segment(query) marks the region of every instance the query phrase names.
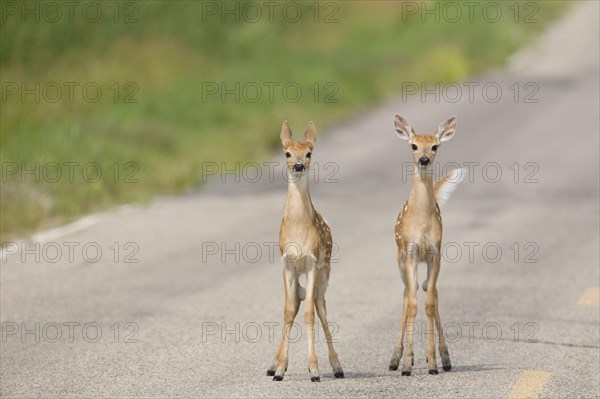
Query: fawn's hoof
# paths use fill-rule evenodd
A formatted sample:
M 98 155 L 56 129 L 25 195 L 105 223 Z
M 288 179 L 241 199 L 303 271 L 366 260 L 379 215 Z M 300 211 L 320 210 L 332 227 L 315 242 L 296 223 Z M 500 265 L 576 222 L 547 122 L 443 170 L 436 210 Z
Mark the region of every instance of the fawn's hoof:
M 273 377 L 273 381 L 281 381 L 283 380 L 283 376 L 279 375 L 276 375 Z
M 334 375 L 335 378 L 344 378 L 344 372 L 342 371 L 338 372 L 335 372 Z
M 409 376 L 411 375 L 411 371 L 402 371 L 402 376 Z
M 275 370 L 273 370 L 269 369 L 268 371 L 267 369 L 266 375 L 269 376 L 274 376 L 275 374 Z
M 311 378 L 311 382 L 320 382 L 320 376 L 312 376 Z
M 396 365 L 390 364 L 389 366 L 389 370 L 391 371 L 395 371 L 398 370 L 398 365 Z
M 437 375 L 438 374 L 438 370 L 437 368 L 435 369 L 429 369 L 429 374 L 433 375 Z
M 443 367 L 444 371 L 451 371 L 452 367 L 451 365 L 444 365 Z

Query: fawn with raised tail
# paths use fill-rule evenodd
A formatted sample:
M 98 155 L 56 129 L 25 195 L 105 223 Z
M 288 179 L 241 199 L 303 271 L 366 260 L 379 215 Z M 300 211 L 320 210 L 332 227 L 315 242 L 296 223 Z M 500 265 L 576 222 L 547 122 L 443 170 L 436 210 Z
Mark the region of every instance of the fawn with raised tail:
M 298 312 L 302 300 L 306 299 L 304 318 L 307 326 L 308 346 L 308 369 L 313 382 L 320 381 L 317 357 L 315 351 L 314 318 L 315 308 L 320 320 L 328 346 L 330 363 L 336 378 L 344 378 L 344 373 L 333 345 L 326 315 L 325 293 L 327 288 L 330 272 L 330 261 L 333 243 L 330 228 L 313 206 L 309 192 L 308 175 L 312 152 L 316 139 L 316 130 L 312 121 L 306 128 L 304 141 L 292 141 L 291 137 L 292 133 L 286 120 L 283 124 L 280 136 L 287 161 L 288 190 L 279 237 L 279 245 L 283 263 L 283 276 L 285 292 L 284 315 L 284 332 L 272 365 L 267 372 L 267 376 L 273 376 L 274 381 L 281 381 L 288 366 L 288 340 L 292 324 Z M 299 276 L 306 273 L 306 289 L 299 285 Z
M 434 135 L 417 135 L 407 120 L 396 113 L 395 118 L 395 129 L 400 138 L 408 140 L 412 150 L 415 167 L 411 191 L 408 200 L 397 217 L 395 228 L 395 238 L 398 249 L 397 258 L 404 286 L 402 321 L 398 338 L 389 367 L 390 370 L 397 370 L 404 351 L 404 360 L 402 370 L 402 376 L 410 376 L 414 362 L 413 342 L 415 317 L 417 310 L 416 292 L 418 288 L 417 271 L 419 263 L 427 263 L 427 277 L 421 286 L 426 293 L 425 310 L 428 321 L 427 332 L 427 358 L 429 374 L 438 374 L 435 349 L 434 320 L 439 339 L 439 350 L 444 371 L 451 371 L 451 363 L 447 345 L 444 338 L 438 307 L 438 296 L 436 284 L 440 271 L 442 228 L 440 208 L 448 199 L 465 174 L 464 169 L 454 169 L 446 176 L 434 183 L 434 172 L 433 163 L 438 149 L 442 143 L 452 138 L 456 129 L 456 118 L 452 117 L 440 125 Z M 404 339 L 406 333 L 407 349 L 404 349 Z

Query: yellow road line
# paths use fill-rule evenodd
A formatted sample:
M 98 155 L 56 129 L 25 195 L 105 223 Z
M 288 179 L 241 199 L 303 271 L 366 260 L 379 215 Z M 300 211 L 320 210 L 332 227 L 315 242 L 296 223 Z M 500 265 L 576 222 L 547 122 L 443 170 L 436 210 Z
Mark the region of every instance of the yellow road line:
M 594 305 L 599 306 L 600 304 L 600 287 L 592 287 L 585 291 L 583 295 L 581 296 L 577 302 L 578 305 Z
M 545 385 L 550 379 L 550 373 L 543 371 L 527 370 L 522 372 L 518 380 L 510 393 L 507 397 L 507 399 L 537 398 L 539 398 L 542 391 Z

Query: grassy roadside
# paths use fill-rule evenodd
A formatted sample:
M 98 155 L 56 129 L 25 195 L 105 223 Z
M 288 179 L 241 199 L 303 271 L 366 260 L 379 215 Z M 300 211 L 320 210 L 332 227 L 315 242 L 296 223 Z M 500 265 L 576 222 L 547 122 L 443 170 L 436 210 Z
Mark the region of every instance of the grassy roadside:
M 465 13 L 455 23 L 444 17 L 443 4 L 438 2 L 440 22 L 430 15 L 423 24 L 420 13 L 404 17 L 402 2 L 383 1 L 313 2 L 298 2 L 283 15 L 284 1 L 269 14 L 267 7 L 258 1 L 263 16 L 237 2 L 238 12 L 224 13 L 223 3 L 186 1 L 102 2 L 99 19 L 83 0 L 70 18 L 65 8 L 56 23 L 51 10 L 40 9 L 40 23 L 2 8 L 0 63 L 2 81 L 0 119 L 2 178 L 0 196 L 0 233 L 3 241 L 67 221 L 79 215 L 121 203 L 147 201 L 152 195 L 177 193 L 200 184 L 203 162 L 246 162 L 266 157 L 277 144 L 281 120 L 296 121 L 295 126 L 312 118 L 320 128 L 400 93 L 403 81 L 451 82 L 504 63 L 508 56 L 542 30 L 564 10 L 567 1 L 490 2 L 502 6 L 502 17 L 494 23 L 482 13 L 487 1 L 474 10 L 472 23 Z M 232 93 L 221 98 L 222 83 L 229 91 L 239 85 L 239 100 Z M 295 18 L 296 4 L 301 6 L 302 17 Z M 236 3 L 228 2 L 229 9 L 236 10 Z M 424 2 L 411 2 L 424 8 Z

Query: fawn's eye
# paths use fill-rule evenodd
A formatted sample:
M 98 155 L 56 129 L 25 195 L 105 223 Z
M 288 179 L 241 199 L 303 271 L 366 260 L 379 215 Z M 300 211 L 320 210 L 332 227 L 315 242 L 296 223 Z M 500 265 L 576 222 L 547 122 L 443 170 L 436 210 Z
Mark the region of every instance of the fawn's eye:
M 291 157 L 291 153 L 290 152 L 286 152 L 285 155 L 288 159 L 289 158 Z
M 438 147 L 437 145 L 433 145 L 431 148 L 432 151 L 436 151 Z
M 412 147 L 413 151 L 416 151 L 418 148 L 416 144 L 412 144 Z
M 310 159 L 312 154 L 313 153 L 309 152 L 306 154 L 306 158 L 309 158 Z

